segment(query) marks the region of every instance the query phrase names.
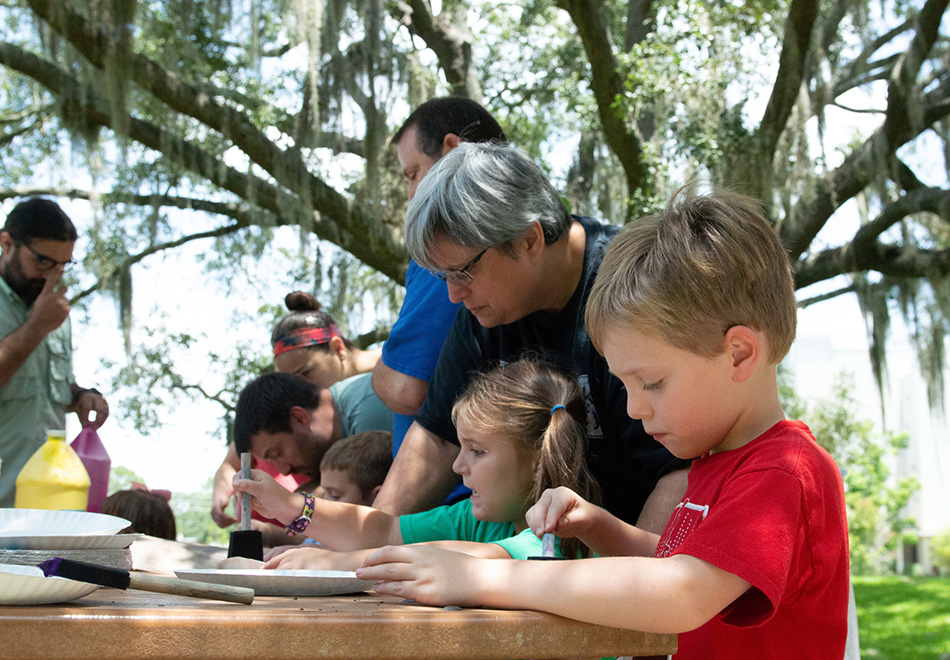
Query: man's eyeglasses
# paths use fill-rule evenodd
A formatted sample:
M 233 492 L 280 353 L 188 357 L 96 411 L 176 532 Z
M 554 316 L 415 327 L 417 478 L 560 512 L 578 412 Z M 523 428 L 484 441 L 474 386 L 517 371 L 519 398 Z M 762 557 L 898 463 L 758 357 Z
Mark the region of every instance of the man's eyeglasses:
M 448 283 L 456 286 L 463 287 L 470 285 L 473 280 L 473 275 L 469 272 L 490 248 L 486 248 L 479 253 L 470 261 L 462 267 L 455 269 L 450 269 L 443 271 L 430 271 L 436 276 Z
M 58 261 L 38 252 L 27 243 L 23 241 L 17 241 L 17 244 L 26 247 L 33 255 L 36 269 L 41 272 L 47 272 L 58 266 L 67 267 L 75 262 L 71 259 L 66 261 Z

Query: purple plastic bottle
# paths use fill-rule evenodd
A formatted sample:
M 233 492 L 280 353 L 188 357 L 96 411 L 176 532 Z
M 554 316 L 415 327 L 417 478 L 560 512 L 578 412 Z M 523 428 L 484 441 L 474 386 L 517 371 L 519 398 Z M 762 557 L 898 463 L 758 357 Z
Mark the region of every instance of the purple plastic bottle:
M 111 465 L 111 460 L 96 431 L 93 426 L 85 426 L 70 445 L 79 456 L 89 475 L 90 482 L 87 511 L 98 513 L 102 504 L 108 493 L 108 488 Z

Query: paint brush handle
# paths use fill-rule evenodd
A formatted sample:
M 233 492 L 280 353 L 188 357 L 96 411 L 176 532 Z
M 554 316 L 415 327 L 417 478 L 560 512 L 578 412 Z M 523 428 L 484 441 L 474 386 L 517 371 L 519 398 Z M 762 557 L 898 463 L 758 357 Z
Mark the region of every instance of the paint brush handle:
M 246 492 L 241 494 L 240 505 L 240 531 L 247 531 L 251 529 L 251 511 L 250 494 Z M 241 468 L 241 479 L 251 479 L 251 455 L 248 451 L 240 454 Z
M 253 589 L 237 586 L 213 584 L 203 582 L 129 571 L 57 557 L 53 557 L 38 565 L 46 577 L 62 578 L 125 590 L 129 588 L 162 593 L 248 604 L 252 603 L 255 593 Z
M 252 604 L 255 594 L 254 590 L 249 588 L 227 585 L 220 585 L 190 580 L 141 573 L 131 572 L 129 588 L 145 591 L 247 604 Z

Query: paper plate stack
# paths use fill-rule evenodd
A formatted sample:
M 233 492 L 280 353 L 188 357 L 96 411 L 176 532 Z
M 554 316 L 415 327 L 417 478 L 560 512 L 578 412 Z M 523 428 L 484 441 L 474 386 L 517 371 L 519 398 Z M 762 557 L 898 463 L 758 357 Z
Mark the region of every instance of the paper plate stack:
M 52 557 L 60 557 L 128 570 L 132 567 L 131 544 L 141 534 L 121 534 L 117 533 L 131 525 L 129 521 L 115 516 L 78 511 L 61 511 L 34 509 L 0 509 L 0 604 L 42 604 L 67 601 L 82 597 L 95 590 L 98 586 L 56 578 L 45 578 L 36 565 Z

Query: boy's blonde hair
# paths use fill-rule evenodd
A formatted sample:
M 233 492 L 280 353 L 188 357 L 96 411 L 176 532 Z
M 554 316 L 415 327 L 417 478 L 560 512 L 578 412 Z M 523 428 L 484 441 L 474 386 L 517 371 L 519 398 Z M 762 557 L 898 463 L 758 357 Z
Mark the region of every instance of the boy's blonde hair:
M 674 195 L 664 212 L 636 221 L 621 230 L 607 249 L 587 303 L 585 323 L 592 341 L 599 347 L 608 330 L 627 327 L 657 338 L 673 346 L 709 358 L 721 354 L 725 332 L 733 326 L 743 325 L 766 334 L 768 358 L 776 364 L 786 355 L 795 337 L 797 307 L 788 255 L 775 232 L 764 218 L 757 200 L 723 190 L 706 195 L 697 195 L 693 186 L 684 187 Z
M 533 486 L 527 498 L 528 503 L 534 503 L 546 489 L 564 486 L 572 489 L 587 501 L 600 504 L 600 487 L 589 471 L 586 458 L 587 444 L 586 422 L 587 414 L 584 396 L 575 376 L 537 359 L 526 357 L 476 375 L 453 406 L 452 421 L 457 427 L 461 421 L 482 433 L 509 438 L 519 443 L 520 450 L 538 453 Z M 578 552 L 588 557 L 589 551 L 576 539 L 562 539 L 561 548 L 564 556 L 574 558 Z
M 331 445 L 322 458 L 320 466 L 320 470 L 335 470 L 346 472 L 349 478 L 359 489 L 362 496 L 367 499 L 375 487 L 382 485 L 393 462 L 392 449 L 392 433 L 381 431 L 364 431 L 341 439 Z

